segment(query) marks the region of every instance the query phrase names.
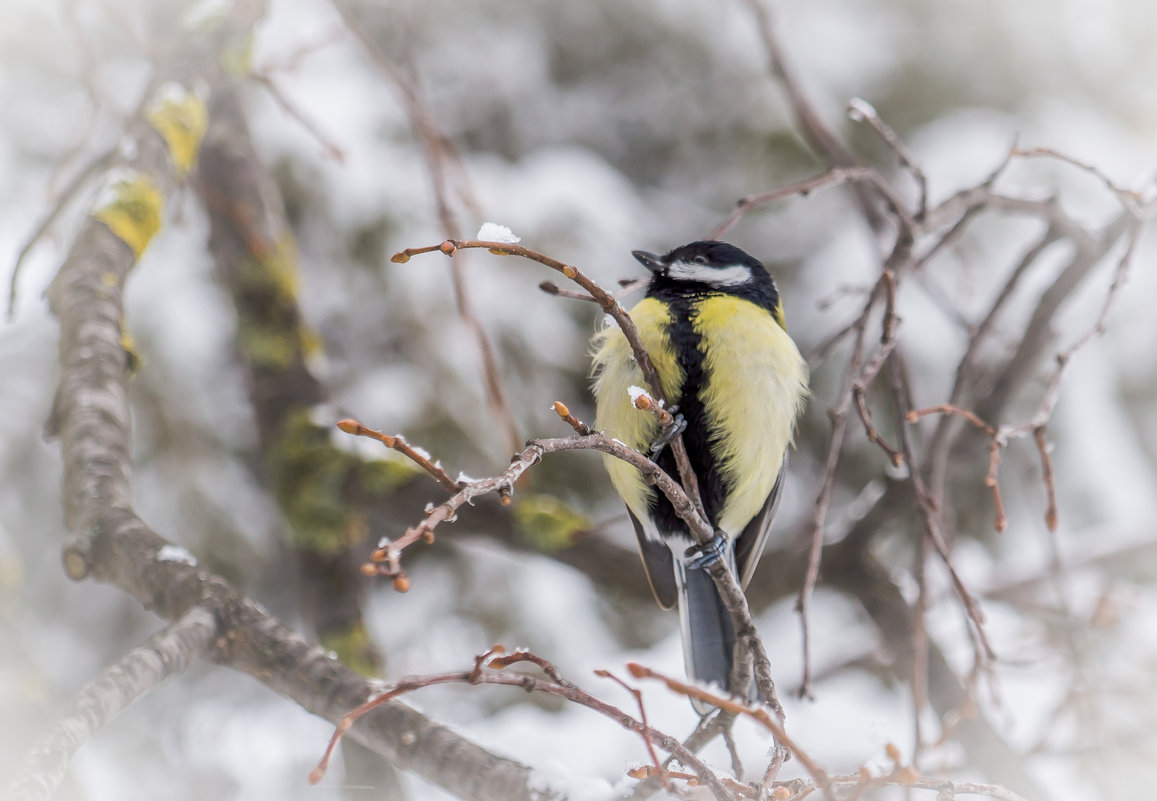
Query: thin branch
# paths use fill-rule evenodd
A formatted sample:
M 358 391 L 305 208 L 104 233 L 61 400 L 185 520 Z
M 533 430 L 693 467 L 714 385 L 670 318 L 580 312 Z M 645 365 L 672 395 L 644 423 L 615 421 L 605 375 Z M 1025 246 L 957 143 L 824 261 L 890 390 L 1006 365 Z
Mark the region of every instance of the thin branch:
M 797 126 L 804 138 L 820 158 L 835 166 L 848 166 L 854 163 L 854 158 L 845 146 L 822 120 L 818 112 L 803 92 L 800 84 L 786 58 L 779 40 L 775 35 L 773 21 L 767 7 L 759 0 L 744 0 L 756 20 L 759 34 L 773 75 L 783 88 L 788 97 L 789 103 L 796 117 Z
M 271 75 L 254 71 L 250 77 L 266 89 L 275 102 L 288 116 L 294 120 L 319 143 L 327 157 L 332 158 L 340 164 L 345 164 L 345 153 L 341 148 L 322 132 L 320 128 L 300 109 L 296 106 L 280 88 Z
M 899 431 L 902 453 L 910 466 L 908 478 L 917 499 L 917 506 L 925 536 L 929 539 L 947 570 L 954 588 L 972 625 L 969 630 L 975 637 L 977 648 L 977 659 L 993 659 L 995 655 L 984 628 L 984 617 L 978 601 L 964 583 L 955 568 L 948 545 L 941 530 L 939 504 L 929 491 L 919 472 L 919 465 L 906 427 L 900 424 Z M 900 421 L 907 421 L 911 413 L 907 380 L 899 360 L 893 358 L 889 375 L 889 384 Z
M 922 220 L 927 212 L 928 189 L 926 176 L 919 164 L 913 159 L 909 150 L 896 132 L 881 119 L 873 106 L 861 98 L 853 98 L 848 104 L 847 111 L 851 120 L 868 124 L 895 153 L 902 165 L 910 171 L 917 184 L 919 193 L 915 218 L 918 221 Z
M 336 426 L 345 433 L 374 439 L 387 447 L 397 451 L 409 458 L 429 474 L 449 492 L 456 492 L 462 485 L 450 477 L 439 463 L 432 462 L 426 453 L 409 445 L 401 435 L 386 435 L 381 432 L 367 427 L 354 419 L 344 419 L 337 422 Z
M 316 784 L 324 776 L 336 745 L 363 715 L 404 694 L 428 687 L 445 684 L 487 684 L 518 687 L 528 692 L 540 692 L 557 696 L 590 709 L 614 721 L 624 728 L 642 735 L 646 741 L 671 754 L 694 772 L 697 779 L 709 788 L 718 801 L 734 801 L 717 775 L 676 739 L 629 715 L 620 709 L 596 698 L 572 683 L 563 679 L 560 673 L 547 661 L 535 655 L 519 652 L 516 659 L 492 658 L 506 650 L 499 644 L 476 659 L 473 669 L 466 671 L 426 675 L 402 679 L 348 713 L 339 722 L 322 758 L 309 776 L 310 784 Z M 520 661 L 530 661 L 543 667 L 549 678 L 545 680 L 529 675 L 504 672 L 505 666 Z
M 805 197 L 814 191 L 831 186 L 838 186 L 857 181 L 868 181 L 874 171 L 869 167 L 858 166 L 854 167 L 835 167 L 821 174 L 771 191 L 748 195 L 737 201 L 735 209 L 708 234 L 707 239 L 717 239 L 727 232 L 751 210 L 776 201 L 797 195 Z
M 14 316 L 20 275 L 26 258 L 43 237 L 71 200 L 88 182 L 95 175 L 110 166 L 118 155 L 115 147 L 96 157 L 84 166 L 61 192 L 55 204 L 22 246 L 15 261 L 10 279 L 7 309 L 7 318 L 10 322 Z
M 676 511 L 696 537 L 713 536 L 713 529 L 698 514 L 683 488 L 647 457 L 618 441 L 598 432 L 566 438 L 547 438 L 530 441 L 525 449 L 514 456 L 510 466 L 497 476 L 454 484 L 454 494 L 440 505 L 428 507 L 425 517 L 419 524 L 410 528 L 399 538 L 392 541 L 384 540 L 363 569 L 365 575 L 378 575 L 404 581 L 406 590 L 409 584 L 400 562 L 403 551 L 419 540 L 429 543 L 433 542 L 435 530 L 441 523 L 454 521 L 461 507 L 489 494 L 498 494 L 507 503 L 515 485 L 523 473 L 539 462 L 545 454 L 576 450 L 597 450 L 624 460 L 641 471 L 645 479 L 665 494 Z
M 523 451 L 515 455 L 509 467 L 497 476 L 461 483 L 451 497 L 437 506 L 429 505 L 423 521 L 407 530 L 396 540 L 383 539 L 367 564 L 362 565 L 362 574 L 369 576 L 377 575 L 392 578 L 396 590 L 403 592 L 409 590 L 410 580 L 401 565 L 401 557 L 404 550 L 418 541 L 433 543 L 436 528 L 442 523 L 454 521 L 460 507 L 480 497 L 496 493 L 507 504 L 519 478 L 546 454 L 574 450 L 597 450 L 625 461 L 640 471 L 646 481 L 665 495 L 676 513 L 686 524 L 690 534 L 698 543 L 710 542 L 715 530 L 701 513 L 685 488 L 648 458 L 619 441 L 598 432 L 589 434 L 565 438 L 531 440 Z M 770 659 L 754 625 L 746 597 L 736 578 L 724 561 L 720 560 L 707 568 L 733 621 L 737 644 L 754 656 L 756 685 L 770 706 L 781 719 L 783 712 L 770 671 Z M 348 427 L 356 431 L 356 423 Z
M 568 407 L 560 401 L 555 401 L 552 408 L 558 416 L 575 430 L 575 432 L 581 436 L 586 436 L 595 433 L 588 425 L 572 415 Z
M 609 678 L 634 697 L 639 710 L 639 719 L 642 726 L 640 734 L 644 741 L 646 749 L 651 760 L 655 773 L 659 779 L 663 789 L 670 791 L 671 786 L 667 778 L 666 773 L 655 751 L 654 744 L 649 735 L 649 727 L 641 691 L 629 685 L 623 680 L 606 670 L 600 669 L 595 671 L 595 675 L 600 677 Z M 736 775 L 741 775 L 737 770 Z
M 374 64 L 394 87 L 401 100 L 429 172 L 437 213 L 444 235 L 452 241 L 462 236 L 461 227 L 452 207 L 447 171 L 454 166 L 464 175 L 461 158 L 452 143 L 442 134 L 415 86 L 368 35 L 357 21 L 346 0 L 330 0 L 333 6 L 349 30 L 359 42 Z M 509 451 L 517 450 L 522 440 L 503 385 L 498 361 L 492 341 L 474 309 L 466 284 L 464 265 L 456 261 L 451 261 L 452 287 L 459 316 L 474 338 L 483 362 L 483 374 L 488 402 L 502 429 Z M 469 188 L 459 186 L 459 193 L 470 206 Z
M 189 609 L 182 617 L 127 653 L 82 689 L 63 714 L 26 754 L 16 777 L 9 786 L 5 798 L 9 801 L 48 801 L 66 773 L 75 751 L 132 703 L 168 679 L 185 671 L 193 662 L 205 658 L 212 648 L 217 631 L 217 623 L 213 615 L 203 607 L 196 606 Z
M 274 60 L 267 61 L 254 70 L 265 75 L 270 75 L 281 72 L 294 72 L 301 68 L 307 57 L 326 49 L 344 39 L 348 33 L 345 27 L 334 25 L 330 30 L 311 39 L 300 43 L 287 53 Z
M 652 360 L 641 340 L 636 326 L 618 299 L 577 268 L 539 252 L 515 243 L 475 240 L 458 241 L 451 239 L 436 245 L 405 249 L 394 254 L 390 261 L 397 263 L 407 263 L 412 256 L 438 251 L 452 258 L 462 249 L 484 248 L 494 255 L 517 255 L 544 265 L 560 273 L 584 289 L 618 325 L 630 346 L 641 374 L 654 398 L 666 405 L 660 381 Z M 696 475 L 692 467 L 681 435 L 676 435 L 669 444 L 678 469 L 680 480 L 695 508 L 699 510 L 702 521 L 706 526 L 707 517 L 703 509 Z M 690 532 L 699 544 L 707 544 L 713 534 L 702 540 L 694 531 L 703 527 L 698 526 Z
M 781 723 L 771 718 L 764 709 L 750 706 L 720 696 L 709 691 L 702 687 L 678 680 L 636 663 L 628 663 L 628 670 L 636 679 L 655 679 L 661 681 L 672 691 L 692 699 L 705 702 L 732 714 L 749 718 L 761 725 L 774 735 L 775 741 L 783 746 L 797 759 L 830 801 L 835 801 L 827 774 L 793 739 L 788 736 Z
M 1093 165 L 1053 149 L 1045 147 L 1035 147 L 1026 149 L 1014 148 L 1011 155 L 1022 158 L 1051 158 L 1071 165 L 1091 175 L 1097 179 L 1119 199 L 1126 211 L 1139 220 L 1146 216 L 1146 211 L 1141 206 L 1147 201 L 1141 193 L 1119 185 L 1111 179 L 1101 170 Z
M 834 489 L 839 460 L 846 434 L 848 412 L 853 401 L 856 386 L 863 372 L 864 361 L 863 350 L 867 324 L 877 304 L 882 297 L 892 297 L 888 304 L 894 302 L 894 279 L 885 271 L 871 291 L 860 315 L 846 330 L 856 334 L 851 356 L 845 369 L 836 407 L 828 412 L 832 427 L 822 476 L 813 509 L 810 527 L 808 564 L 795 606 L 800 619 L 803 646 L 803 675 L 799 692 L 802 698 L 810 695 L 811 679 L 809 602 L 818 578 L 827 515 Z M 893 329 L 885 338 L 894 338 L 894 320 Z

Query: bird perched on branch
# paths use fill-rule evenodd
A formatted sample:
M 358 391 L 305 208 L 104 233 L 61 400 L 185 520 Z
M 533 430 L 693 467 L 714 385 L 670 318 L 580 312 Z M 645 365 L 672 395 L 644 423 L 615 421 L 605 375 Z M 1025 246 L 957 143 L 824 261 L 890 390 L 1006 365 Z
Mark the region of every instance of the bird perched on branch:
M 731 619 L 706 568 L 723 558 L 745 588 L 762 553 L 782 488 L 788 450 L 807 392 L 807 366 L 786 330 L 782 305 L 775 282 L 760 262 L 735 246 L 717 241 L 701 241 L 677 248 L 662 256 L 635 250 L 632 255 L 652 273 L 645 298 L 629 312 L 658 374 L 663 399 L 672 406 L 677 424 L 663 428 L 655 415 L 635 407 L 634 398 L 647 385 L 623 332 L 608 324 L 594 339 L 593 370 L 597 428 L 646 454 L 678 482 L 679 475 L 670 443 L 680 430 L 705 510 L 716 536 L 710 544 L 699 548 L 665 496 L 647 483 L 637 468 L 609 456 L 605 462 L 614 487 L 627 505 L 650 586 L 662 608 L 680 607 L 686 672 L 692 679 L 728 688 L 736 638 Z M 697 702 L 701 715 L 711 710 Z

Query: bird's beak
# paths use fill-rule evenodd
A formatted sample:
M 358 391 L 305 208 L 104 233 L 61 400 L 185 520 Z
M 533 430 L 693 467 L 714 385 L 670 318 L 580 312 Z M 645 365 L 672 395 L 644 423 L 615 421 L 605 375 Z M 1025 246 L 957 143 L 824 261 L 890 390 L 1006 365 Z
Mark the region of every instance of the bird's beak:
M 665 274 L 667 268 L 661 257 L 652 253 L 638 250 L 632 251 L 633 257 L 641 263 L 646 268 L 653 273 L 660 275 Z

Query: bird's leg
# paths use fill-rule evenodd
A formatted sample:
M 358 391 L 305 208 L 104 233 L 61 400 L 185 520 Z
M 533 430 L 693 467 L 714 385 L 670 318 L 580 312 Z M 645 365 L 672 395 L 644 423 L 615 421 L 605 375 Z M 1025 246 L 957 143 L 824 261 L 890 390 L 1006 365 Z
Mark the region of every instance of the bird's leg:
M 676 413 L 672 417 L 670 422 L 661 429 L 659 435 L 650 447 L 652 458 L 657 457 L 660 452 L 677 436 L 681 434 L 687 427 L 687 422 L 682 414 Z
M 722 530 L 716 529 L 715 536 L 707 543 L 694 545 L 685 550 L 684 555 L 689 558 L 686 564 L 687 568 L 700 569 L 706 569 L 722 559 L 727 552 L 730 540 Z

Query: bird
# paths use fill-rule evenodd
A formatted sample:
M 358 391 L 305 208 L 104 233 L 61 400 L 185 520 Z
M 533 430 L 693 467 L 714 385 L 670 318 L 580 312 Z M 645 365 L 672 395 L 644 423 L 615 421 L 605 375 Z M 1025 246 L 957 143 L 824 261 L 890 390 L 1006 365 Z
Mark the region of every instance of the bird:
M 670 441 L 681 433 L 706 514 L 716 534 L 709 546 L 699 547 L 665 495 L 646 482 L 640 470 L 621 459 L 603 455 L 611 482 L 628 509 L 647 579 L 661 608 L 679 608 L 685 669 L 691 679 L 728 690 L 736 638 L 730 616 L 706 567 L 722 557 L 745 590 L 763 550 L 782 492 L 788 452 L 808 394 L 808 366 L 787 331 L 782 302 L 775 281 L 760 261 L 734 245 L 715 240 L 692 242 L 660 255 L 636 249 L 631 255 L 651 273 L 644 298 L 628 312 L 656 370 L 663 398 L 678 423 L 663 429 L 656 415 L 636 408 L 633 398 L 647 386 L 625 334 L 609 320 L 592 339 L 592 371 L 596 429 L 647 455 L 677 482 L 679 477 Z M 710 712 L 711 706 L 692 700 L 700 715 Z M 758 697 L 753 687 L 747 689 L 747 701 Z

